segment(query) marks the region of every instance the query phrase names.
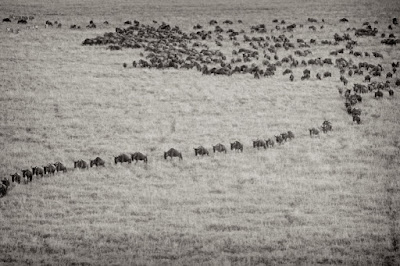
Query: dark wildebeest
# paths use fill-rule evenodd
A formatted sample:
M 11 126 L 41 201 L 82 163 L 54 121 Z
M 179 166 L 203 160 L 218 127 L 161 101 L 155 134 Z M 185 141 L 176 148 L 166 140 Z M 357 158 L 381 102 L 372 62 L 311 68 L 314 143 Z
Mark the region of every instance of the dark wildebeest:
M 7 193 L 8 188 L 10 185 L 10 183 L 8 179 L 4 178 L 5 179 L 1 180 L 0 187 L 0 197 L 2 197 L 6 195 Z
M 375 98 L 379 98 L 383 97 L 383 95 L 382 91 L 378 90 L 379 91 L 375 92 Z
M 52 174 L 54 175 L 56 171 L 56 166 L 53 164 L 48 164 L 48 165 L 43 167 L 44 171 L 44 174 Z
M 116 165 L 119 161 L 122 165 L 123 162 L 126 162 L 131 163 L 132 161 L 132 160 L 128 155 L 124 154 L 120 154 L 119 156 L 115 157 L 114 156 L 114 161 Z
M 283 140 L 286 142 L 288 138 L 289 138 L 287 133 L 286 132 L 284 133 L 279 134 L 281 135 Z
M 319 135 L 319 130 L 315 128 L 312 128 L 310 129 L 309 130 L 311 138 L 313 135 Z
M 265 150 L 267 147 L 266 142 L 263 140 L 256 140 L 254 141 L 253 142 L 253 148 L 257 148 L 264 147 Z
M 393 96 L 394 94 L 394 93 L 393 89 L 390 89 L 389 92 L 389 96 Z
M 74 168 L 89 169 L 89 165 L 83 160 L 77 160 L 79 161 L 74 161 Z
M 292 73 L 290 76 L 290 81 L 293 81 L 294 79 L 294 75 Z
M 325 120 L 322 125 L 322 129 L 323 133 L 327 133 L 327 132 L 332 130 L 332 127 L 331 122 L 330 122 L 326 120 Z
M 294 133 L 292 131 L 288 131 L 287 134 L 288 138 L 291 139 L 295 138 Z
M 218 143 L 220 144 L 218 144 L 214 146 L 213 147 L 213 152 L 215 153 L 216 151 L 220 152 L 224 152 L 227 153 L 226 147 L 222 144 Z
M 173 148 L 172 148 L 170 149 L 166 152 L 164 152 L 164 159 L 167 159 L 167 157 L 171 157 L 171 159 L 174 157 L 179 157 L 181 161 L 183 159 L 182 154 L 180 152 Z
M 205 155 L 209 155 L 209 154 L 208 150 L 203 147 L 204 146 L 199 146 L 198 148 L 194 148 L 195 154 L 195 156 L 200 155 L 204 156 Z
M 231 150 L 241 150 L 239 151 L 243 152 L 243 145 L 238 141 L 234 141 L 236 142 L 230 143 L 231 145 Z
M 27 24 L 27 20 L 23 19 L 20 19 L 20 21 L 19 19 L 17 23 L 20 24 Z
M 353 123 L 356 122 L 358 124 L 362 123 L 361 122 L 361 120 L 359 116 L 357 115 L 353 115 Z
M 276 140 L 276 141 L 278 144 L 282 144 L 283 143 L 283 139 L 281 135 L 277 135 L 279 136 L 275 136 Z
M 32 167 L 32 171 L 33 175 L 39 176 L 39 174 L 42 178 L 44 174 L 44 172 L 43 168 L 39 167 Z
M 275 142 L 270 138 L 267 140 L 266 139 L 266 144 L 268 148 L 273 147 L 274 147 Z
M 21 176 L 17 173 L 11 175 L 12 181 L 13 182 L 17 182 L 19 184 L 21 180 Z
M 26 183 L 27 183 L 28 179 L 31 183 L 32 182 L 32 178 L 33 176 L 32 172 L 28 169 L 24 170 L 22 170 L 23 177 Z
M 56 166 L 56 171 L 58 172 L 60 171 L 67 172 L 67 168 L 60 162 L 55 162 L 57 163 L 54 163 L 55 168 Z
M 135 162 L 141 161 L 145 161 L 143 162 L 147 163 L 147 156 L 143 154 L 140 152 L 136 152 L 132 154 L 131 155 L 131 159 L 132 161 L 135 160 Z
M 5 18 L 4 17 L 3 22 L 11 22 L 11 19 L 9 18 Z
M 90 167 L 94 167 L 92 166 L 95 165 L 97 166 L 95 167 L 102 166 L 104 167 L 105 165 L 105 161 L 99 157 L 97 157 L 93 160 L 90 160 Z

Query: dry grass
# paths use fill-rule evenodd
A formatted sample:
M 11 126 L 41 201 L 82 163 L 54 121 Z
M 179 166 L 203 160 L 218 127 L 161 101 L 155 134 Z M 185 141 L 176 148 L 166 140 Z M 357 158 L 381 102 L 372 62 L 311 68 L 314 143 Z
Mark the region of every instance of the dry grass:
M 301 5 L 295 1 L 264 6 L 263 1 L 205 4 L 194 1 L 179 1 L 173 4 L 155 1 L 134 3 L 121 1 L 111 7 L 107 2 L 51 1 L 40 0 L 37 4 L 9 1 L 0 4 L 0 16 L 35 14 L 34 24 L 58 19 L 66 26 L 62 29 L 21 30 L 19 34 L 6 33 L 4 22 L 0 27 L 0 68 L 3 74 L 0 83 L 0 146 L 0 175 L 5 176 L 21 169 L 60 160 L 71 168 L 74 160 L 101 157 L 106 160 L 106 168 L 75 171 L 38 179 L 28 185 L 14 185 L 8 195 L 0 200 L 0 265 L 41 264 L 167 265 L 348 264 L 399 265 L 399 143 L 400 91 L 395 88 L 395 98 L 376 101 L 371 94 L 363 96 L 363 125 L 353 126 L 343 107 L 344 100 L 337 92 L 339 74 L 337 69 L 326 67 L 334 74 L 331 79 L 290 82 L 278 69 L 276 77 L 256 80 L 249 75 L 226 77 L 203 76 L 197 71 L 173 70 L 124 69 L 121 63 L 138 59 L 138 50 L 109 51 L 102 47 L 84 47 L 80 45 L 84 39 L 112 30 L 126 20 L 134 18 L 149 24 L 154 19 L 189 29 L 197 23 L 204 24 L 211 19 L 243 19 L 244 27 L 265 22 L 270 29 L 273 17 L 306 24 L 307 17 L 325 18 L 327 24 L 324 31 L 311 32 L 306 29 L 295 31 L 295 37 L 308 39 L 315 37 L 330 39 L 339 27 L 337 20 L 347 16 L 355 26 L 378 19 L 383 29 L 400 8 L 395 1 L 382 5 L 374 2 L 361 6 L 354 1 L 309 1 Z M 203 145 L 208 148 L 220 142 L 227 146 L 236 139 L 245 144 L 244 153 L 213 154 L 204 158 L 194 158 L 193 146 Z M 251 141 L 257 138 L 267 138 L 289 129 L 297 136 L 291 142 L 266 151 L 251 148 Z M 399 53 L 394 49 L 378 45 L 370 39 L 360 39 L 360 51 L 380 51 L 385 55 L 384 65 L 399 59 Z M 113 156 L 138 150 L 148 155 L 149 164 L 113 165 Z M 332 122 L 335 131 L 310 139 L 307 129 L 321 124 L 326 118 Z M 97 21 L 107 20 L 112 24 L 95 30 L 72 31 L 67 28 L 70 24 L 86 25 L 91 18 Z M 163 152 L 172 147 L 182 151 L 184 160 L 163 161 Z M 314 48 L 312 57 L 328 57 L 328 52 L 337 47 L 319 46 Z M 302 69 L 294 73 L 299 77 Z

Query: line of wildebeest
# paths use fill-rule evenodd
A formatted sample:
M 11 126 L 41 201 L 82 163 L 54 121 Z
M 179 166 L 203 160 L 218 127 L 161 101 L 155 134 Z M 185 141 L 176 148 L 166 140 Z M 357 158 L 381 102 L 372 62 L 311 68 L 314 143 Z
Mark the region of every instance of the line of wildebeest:
M 0 185 L 0 197 L 6 196 L 10 184 L 15 182 L 19 184 L 23 181 L 26 185 L 28 182 L 32 182 L 34 176 L 39 177 L 54 175 L 59 172 L 68 172 L 67 168 L 62 162 L 57 162 L 55 163 L 50 163 L 41 167 L 39 166 L 31 167 L 32 170 L 26 169 L 21 170 L 22 175 L 17 172 L 11 175 L 11 183 L 8 178 L 2 178 Z M 253 141 L 253 148 L 263 148 L 265 149 L 274 147 L 276 141 L 280 146 L 289 140 L 295 139 L 295 135 L 292 131 L 288 131 L 275 136 L 275 141 L 271 138 L 266 139 L 268 140 L 258 139 Z M 129 154 L 124 153 L 114 157 L 114 164 L 123 163 L 129 163 L 141 161 L 147 164 L 148 160 L 148 156 L 140 152 Z M 74 162 L 74 169 L 88 169 L 94 166 L 99 167 L 105 167 L 105 162 L 101 157 L 97 157 L 94 159 L 89 161 L 89 163 L 81 159 Z M 164 159 L 176 157 L 183 161 L 182 153 L 172 147 L 169 151 L 164 152 Z M 195 156 L 202 156 L 206 155 L 209 156 L 209 150 L 202 146 L 193 149 Z M 227 153 L 227 149 L 225 145 L 219 143 L 214 146 L 212 146 L 213 152 Z M 243 143 L 236 141 L 230 144 L 231 150 L 243 152 Z M 325 120 L 322 125 L 321 128 L 324 133 L 332 130 L 332 125 L 329 121 Z M 319 134 L 319 130 L 316 128 L 309 129 L 310 135 L 312 137 Z

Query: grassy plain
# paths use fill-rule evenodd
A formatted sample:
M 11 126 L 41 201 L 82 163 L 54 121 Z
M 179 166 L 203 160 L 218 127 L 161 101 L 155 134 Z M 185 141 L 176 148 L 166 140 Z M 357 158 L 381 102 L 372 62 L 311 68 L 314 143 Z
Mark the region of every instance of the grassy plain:
M 16 24 L 0 24 L 0 146 L 0 175 L 5 176 L 30 166 L 62 161 L 71 169 L 74 160 L 101 157 L 107 161 L 106 167 L 87 171 L 70 171 L 51 177 L 37 178 L 29 185 L 13 185 L 8 195 L 0 200 L 0 265 L 42 264 L 57 265 L 194 265 L 349 264 L 399 265 L 400 261 L 399 197 L 400 91 L 395 87 L 395 98 L 374 99 L 371 93 L 362 97 L 362 125 L 354 126 L 344 109 L 344 100 L 338 93 L 339 73 L 336 68 L 324 67 L 333 73 L 333 77 L 319 81 L 315 79 L 316 67 L 309 67 L 314 74 L 310 81 L 299 81 L 303 68 L 295 69 L 296 81 L 292 82 L 278 70 L 276 77 L 257 80 L 250 75 L 204 76 L 194 70 L 158 70 L 123 68 L 121 63 L 139 59 L 139 50 L 108 51 L 103 47 L 82 47 L 81 41 L 111 31 L 129 19 L 151 24 L 153 19 L 170 23 L 188 31 L 197 23 L 204 25 L 211 19 L 243 19 L 242 28 L 248 30 L 251 25 L 265 23 L 270 30 L 274 18 L 305 24 L 304 29 L 295 29 L 295 38 L 332 39 L 334 32 L 343 32 L 347 26 L 337 23 L 340 18 L 347 17 L 356 28 L 366 21 L 379 20 L 378 28 L 384 31 L 391 20 L 400 10 L 397 1 L 366 1 L 362 6 L 356 1 L 215 1 L 208 3 L 193 1 L 74 1 L 6 1 L 0 3 L 0 18 L 12 15 L 35 15 L 33 23 L 42 26 L 37 30 L 28 30 Z M 244 153 L 213 154 L 209 157 L 195 158 L 193 148 L 202 144 L 208 148 L 220 142 L 227 146 L 236 139 L 245 144 Z M 296 139 L 267 151 L 251 149 L 251 141 L 257 138 L 266 138 L 288 130 L 294 131 Z M 356 50 L 384 53 L 384 67 L 400 58 L 399 52 L 371 38 L 363 38 Z M 113 156 L 138 150 L 148 155 L 149 164 L 113 165 Z M 321 125 L 326 118 L 332 122 L 335 131 L 310 139 L 307 129 Z M 184 161 L 164 161 L 163 152 L 172 147 L 183 152 Z M 325 29 L 314 32 L 308 30 L 307 17 L 325 19 Z M 331 46 L 314 46 L 312 58 L 328 56 Z M 89 30 L 85 28 L 91 18 L 99 24 L 106 19 L 111 25 Z M 43 28 L 45 20 L 58 20 L 65 26 L 61 29 Z M 22 28 L 20 34 L 11 34 L 5 30 L 9 26 Z M 80 24 L 83 30 L 69 30 L 69 24 Z M 352 59 L 379 63 L 377 58 Z M 349 82 L 360 82 L 363 77 L 356 77 Z M 393 31 L 397 36 L 400 32 L 396 27 Z

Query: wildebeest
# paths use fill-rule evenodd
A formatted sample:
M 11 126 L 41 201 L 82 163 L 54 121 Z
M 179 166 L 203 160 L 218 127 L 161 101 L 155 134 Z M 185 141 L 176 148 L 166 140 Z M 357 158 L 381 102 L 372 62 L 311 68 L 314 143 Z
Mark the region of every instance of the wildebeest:
M 319 130 L 315 128 L 311 128 L 310 130 L 309 128 L 309 130 L 311 138 L 314 134 L 315 136 L 319 135 Z
M 322 129 L 323 133 L 327 133 L 327 132 L 332 130 L 332 126 L 330 121 L 326 120 L 325 120 L 322 125 Z
M 203 147 L 204 146 L 199 146 L 198 148 L 194 148 L 195 154 L 195 156 L 200 155 L 204 156 L 205 155 L 209 155 L 209 154 L 208 150 Z
M 44 174 L 44 172 L 43 168 L 39 167 L 32 167 L 32 171 L 33 175 L 39 176 L 39 174 L 42 178 Z
M 282 144 L 284 140 L 283 139 L 281 135 L 276 135 L 278 136 L 275 136 L 276 141 L 278 144 Z
M 389 96 L 393 96 L 394 94 L 394 93 L 393 89 L 390 89 L 389 92 Z
M 268 148 L 273 147 L 274 147 L 275 142 L 270 138 L 269 139 L 265 141 Z
M 19 19 L 17 23 L 20 24 L 27 24 L 27 20 L 23 19 L 20 19 L 20 21 Z
M 89 165 L 83 160 L 77 160 L 79 161 L 74 161 L 74 168 L 89 169 Z
M 290 81 L 293 81 L 294 79 L 294 75 L 292 73 L 290 76 Z
M 213 152 L 215 153 L 216 151 L 220 152 L 224 152 L 227 153 L 226 147 L 222 144 L 218 143 L 220 144 L 218 144 L 214 146 L 213 147 Z
M 383 97 L 383 95 L 382 91 L 378 90 L 379 91 L 375 92 L 375 98 L 379 98 Z
M 53 164 L 48 164 L 48 165 L 43 167 L 44 171 L 44 174 L 52 174 L 54 175 L 56 171 L 56 166 Z
M 148 160 L 146 155 L 145 155 L 140 152 L 136 152 L 132 154 L 131 155 L 131 159 L 132 161 L 135 160 L 135 162 L 141 161 L 145 161 L 143 162 L 147 163 L 147 159 Z
M 11 22 L 11 19 L 9 18 L 5 18 L 1 21 L 6 22 Z
M 353 123 L 356 122 L 358 124 L 362 123 L 361 122 L 361 120 L 359 116 L 357 115 L 353 115 Z
M 263 140 L 256 140 L 254 141 L 253 142 L 253 148 L 257 148 L 264 147 L 265 150 L 267 147 L 266 142 Z
M 12 181 L 13 182 L 17 182 L 19 184 L 21 180 L 21 176 L 17 173 L 11 175 Z
M 180 160 L 184 159 L 183 158 L 181 153 L 175 149 L 173 148 L 170 149 L 166 152 L 164 152 L 164 159 L 168 159 L 166 158 L 171 157 L 171 159 L 174 157 L 179 157 Z
M 22 177 L 25 178 L 23 179 L 27 181 L 25 181 L 26 183 L 29 179 L 30 182 L 32 182 L 32 178 L 33 176 L 32 172 L 28 169 L 24 169 L 26 170 L 22 170 L 22 175 L 23 173 Z
M 230 143 L 231 145 L 231 150 L 241 150 L 239 151 L 243 152 L 243 145 L 238 141 L 234 141 L 236 142 Z
M 286 142 L 288 138 L 289 138 L 287 133 L 286 132 L 284 133 L 279 134 L 281 135 L 283 140 Z
M 292 131 L 288 131 L 287 134 L 288 138 L 291 139 L 295 138 L 294 133 Z
M 97 166 L 95 167 L 102 166 L 104 167 L 105 165 L 105 161 L 99 157 L 97 157 L 93 160 L 90 160 L 90 167 L 94 167 L 92 166 L 95 165 Z
M 124 154 L 120 154 L 119 156 L 115 157 L 114 156 L 114 161 L 116 165 L 119 161 L 122 165 L 123 162 L 126 162 L 131 163 L 132 161 L 132 160 L 128 155 Z
M 67 168 L 60 162 L 55 162 L 57 163 L 54 163 L 55 168 L 56 166 L 56 171 L 58 172 L 60 171 L 67 172 Z
M 8 179 L 4 178 L 5 179 L 1 180 L 0 185 L 0 197 L 2 197 L 6 195 L 7 193 L 8 188 L 10 185 L 10 183 Z

